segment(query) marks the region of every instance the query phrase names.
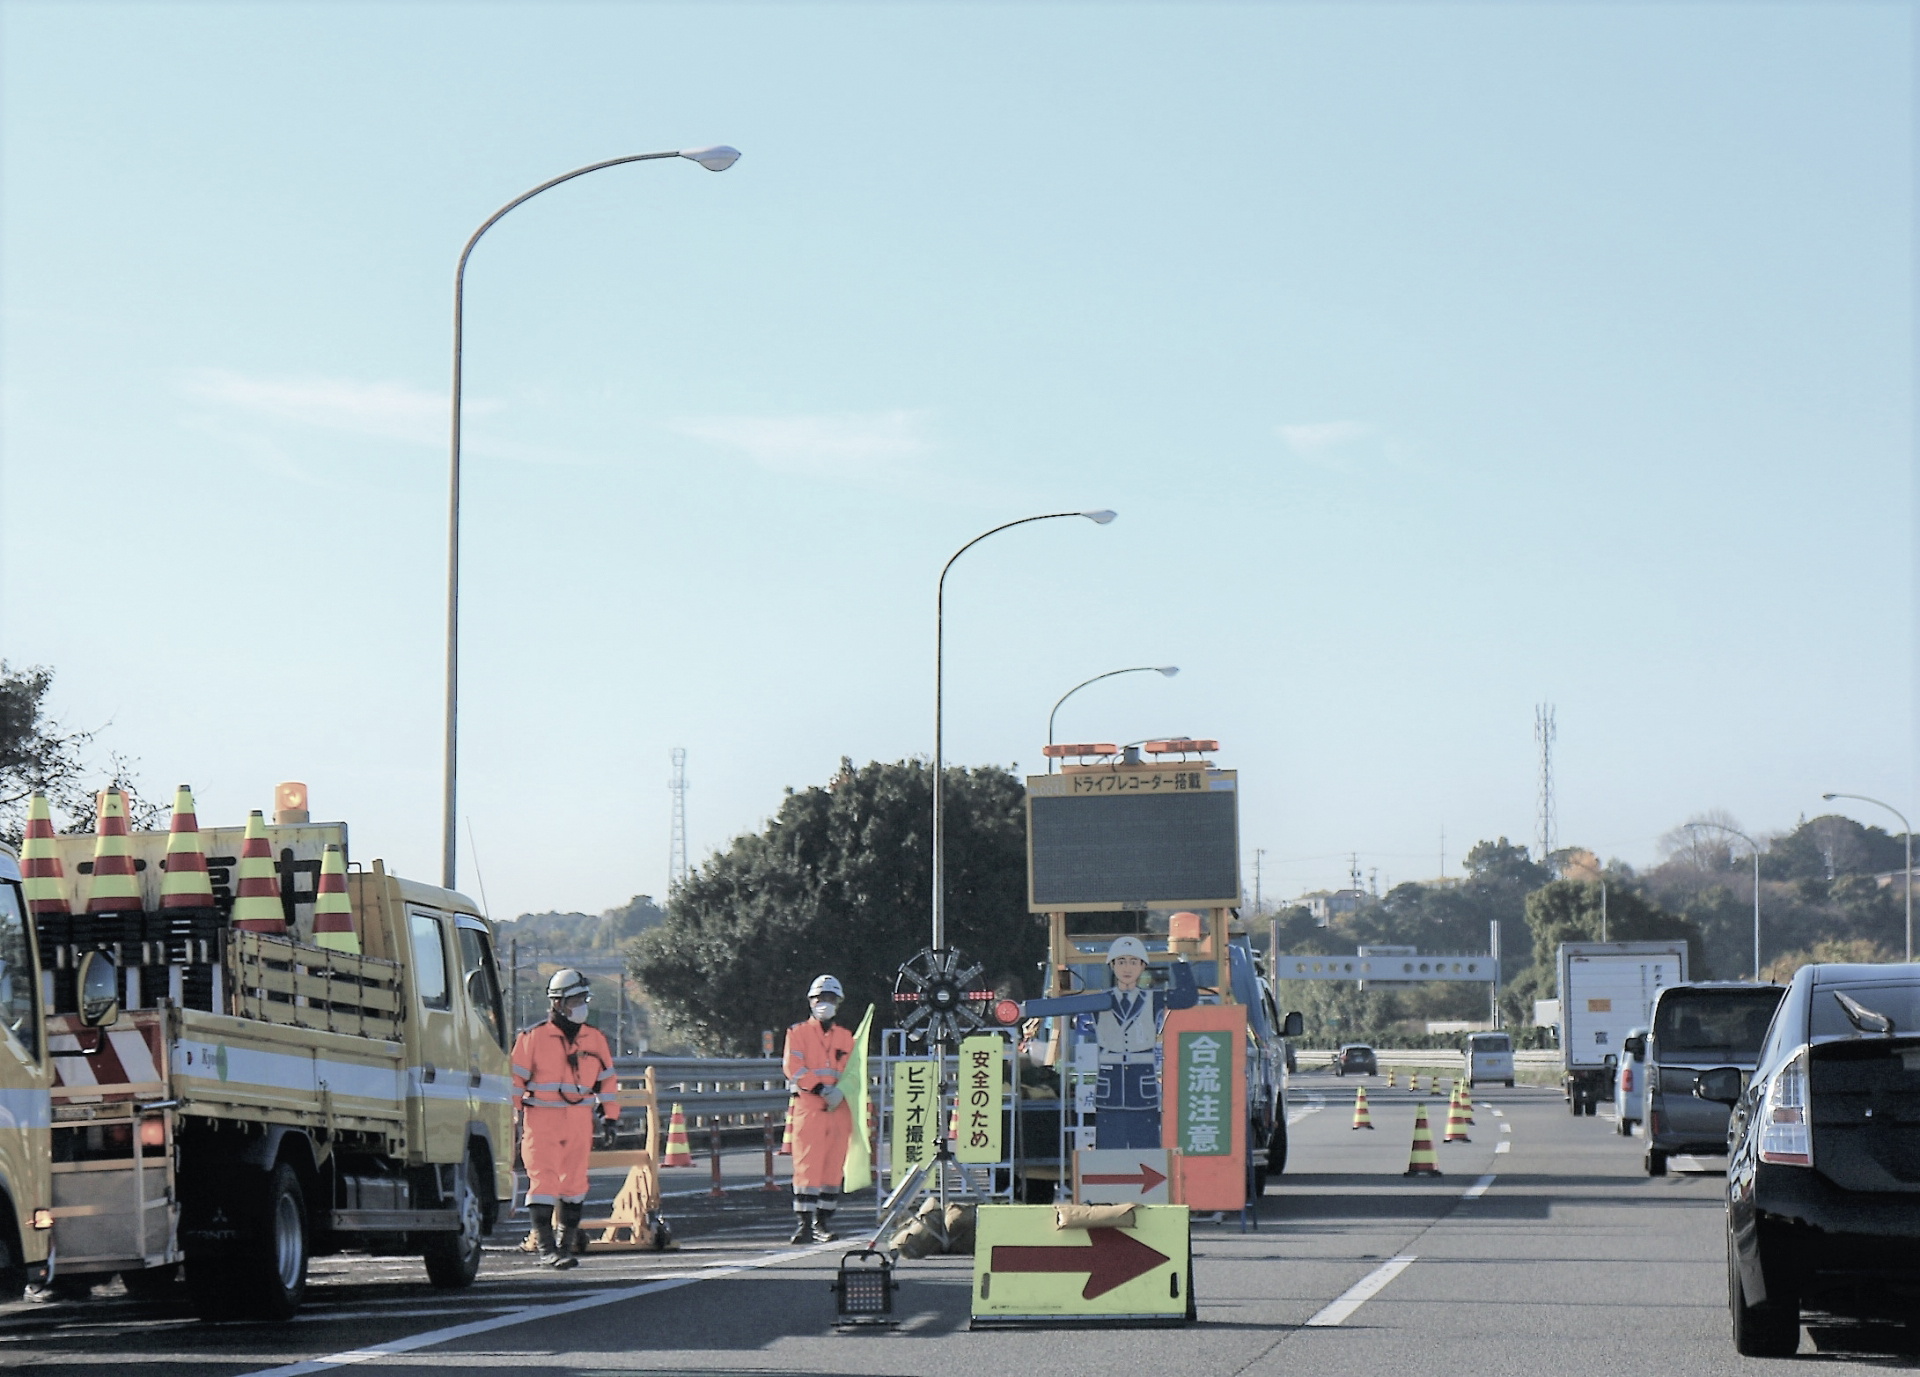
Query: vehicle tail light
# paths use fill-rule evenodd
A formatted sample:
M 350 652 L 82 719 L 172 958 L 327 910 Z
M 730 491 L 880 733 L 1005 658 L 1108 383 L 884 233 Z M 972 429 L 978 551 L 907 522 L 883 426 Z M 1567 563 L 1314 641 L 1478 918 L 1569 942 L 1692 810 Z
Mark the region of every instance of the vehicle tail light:
M 1807 1093 L 1807 1055 L 1804 1047 L 1780 1069 L 1769 1086 L 1761 1108 L 1760 1160 L 1767 1163 L 1806 1166 L 1811 1164 Z
M 166 1141 L 166 1126 L 163 1119 L 150 1118 L 141 1121 L 139 1128 L 139 1139 L 142 1145 L 150 1147 L 164 1146 Z
M 1631 1065 L 1629 1064 L 1623 1067 L 1621 1077 L 1621 1090 L 1628 1093 L 1632 1092 L 1634 1087 L 1633 1076 Z

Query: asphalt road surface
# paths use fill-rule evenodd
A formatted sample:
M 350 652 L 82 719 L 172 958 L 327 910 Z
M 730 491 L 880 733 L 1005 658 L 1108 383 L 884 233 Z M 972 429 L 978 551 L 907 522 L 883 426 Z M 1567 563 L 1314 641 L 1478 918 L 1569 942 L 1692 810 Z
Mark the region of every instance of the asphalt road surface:
M 1194 1227 L 1198 1323 L 1178 1329 L 968 1330 L 970 1258 L 940 1258 L 902 1264 L 894 1330 L 835 1334 L 830 1283 L 842 1244 L 791 1250 L 786 1197 L 750 1188 L 668 1200 L 683 1247 L 672 1255 L 594 1256 L 568 1274 L 541 1269 L 500 1236 L 471 1291 L 435 1292 L 416 1259 L 328 1258 L 315 1262 L 306 1311 L 291 1324 L 198 1324 L 177 1301 L 135 1302 L 110 1284 L 85 1301 L 24 1302 L 0 1309 L 0 1367 L 133 1375 L 382 1372 L 433 1367 L 589 1376 L 614 1373 L 1165 1374 L 1313 1373 L 1315 1377 L 1407 1372 L 1425 1377 L 1677 1372 L 1693 1377 L 1779 1368 L 1733 1354 L 1726 1313 L 1720 1174 L 1710 1169 L 1646 1178 L 1638 1139 L 1617 1137 L 1608 1118 L 1573 1119 L 1557 1090 L 1483 1089 L 1470 1142 L 1439 1145 L 1441 1178 L 1405 1178 L 1416 1097 L 1371 1078 L 1296 1077 L 1292 1161 L 1261 1206 L 1259 1230 L 1242 1234 L 1235 1220 Z M 1800 1361 L 1912 1368 L 1901 1331 L 1816 1326 L 1803 1335 Z M 1354 1086 L 1368 1086 L 1376 1130 L 1349 1129 Z M 761 1168 L 757 1154 L 728 1158 L 728 1185 L 751 1187 Z M 701 1189 L 699 1169 L 671 1174 L 667 1191 Z M 1437 1139 L 1445 1100 L 1430 1104 Z

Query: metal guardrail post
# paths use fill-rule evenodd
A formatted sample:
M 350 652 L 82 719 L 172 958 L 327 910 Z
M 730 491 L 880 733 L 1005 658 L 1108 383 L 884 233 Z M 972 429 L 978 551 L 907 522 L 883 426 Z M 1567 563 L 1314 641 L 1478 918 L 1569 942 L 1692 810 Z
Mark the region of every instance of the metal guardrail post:
M 719 1198 L 723 1196 L 721 1155 L 721 1130 L 717 1118 L 709 1118 L 709 1125 L 711 1161 L 711 1187 L 708 1193 L 710 1198 Z
M 763 1189 L 768 1192 L 777 1191 L 774 1173 L 775 1140 L 772 1114 L 768 1112 L 762 1114 L 764 1157 L 764 1182 Z

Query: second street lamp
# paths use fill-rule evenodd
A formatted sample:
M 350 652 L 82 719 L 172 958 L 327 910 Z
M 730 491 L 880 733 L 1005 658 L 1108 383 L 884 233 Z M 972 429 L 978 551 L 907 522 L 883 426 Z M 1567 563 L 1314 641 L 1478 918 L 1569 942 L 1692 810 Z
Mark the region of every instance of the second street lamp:
M 1913 876 L 1912 829 L 1906 815 L 1885 802 L 1865 796 L 1847 793 L 1827 792 L 1822 795 L 1824 800 L 1846 799 L 1867 802 L 1887 810 L 1902 821 L 1905 837 L 1905 884 L 1906 918 L 1905 926 L 1906 960 L 1909 964 L 1914 960 L 1913 939 Z
M 1103 526 L 1115 520 L 1116 512 L 1106 509 L 1041 514 L 1001 524 L 980 534 L 959 548 L 943 565 L 937 584 L 936 599 L 936 679 L 935 734 L 932 787 L 932 857 L 931 946 L 935 951 L 945 950 L 943 808 L 943 719 L 944 581 L 953 564 L 973 546 L 995 534 L 1024 524 L 1070 517 L 1082 517 Z
M 1748 844 L 1752 852 L 1754 881 L 1753 920 L 1754 968 L 1753 978 L 1757 982 L 1760 978 L 1760 886 L 1759 863 L 1760 852 L 1757 844 L 1743 832 L 1721 823 L 1701 821 L 1684 824 L 1688 828 L 1709 827 L 1735 836 Z
M 1082 689 L 1101 680 L 1121 675 L 1144 672 L 1156 672 L 1166 677 L 1176 676 L 1179 672 L 1179 666 L 1141 666 L 1110 671 L 1081 682 L 1070 689 L 1057 700 L 1049 716 L 1047 743 L 1051 747 L 1054 743 L 1054 720 L 1061 706 L 1069 698 Z M 1055 766 L 1054 757 L 1048 755 L 1048 774 L 1053 773 Z
M 462 418 L 462 387 L 464 276 L 469 257 L 482 236 L 507 213 L 545 191 L 592 172 L 635 162 L 683 158 L 714 172 L 726 171 L 740 157 L 738 150 L 725 145 L 624 156 L 582 166 L 541 183 L 504 204 L 479 225 L 463 246 L 457 261 L 454 288 L 450 442 L 443 791 L 443 888 L 454 889 L 456 880 L 458 607 Z

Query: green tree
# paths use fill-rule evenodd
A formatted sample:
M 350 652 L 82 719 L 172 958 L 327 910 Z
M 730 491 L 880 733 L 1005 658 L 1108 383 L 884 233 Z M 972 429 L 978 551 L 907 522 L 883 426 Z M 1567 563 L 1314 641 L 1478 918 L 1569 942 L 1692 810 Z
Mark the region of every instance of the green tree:
M 1552 881 L 1529 895 L 1525 905 L 1526 922 L 1532 934 L 1533 962 L 1510 987 L 1503 1003 L 1513 1017 L 1531 1023 L 1532 1000 L 1555 996 L 1557 980 L 1555 964 L 1558 947 L 1565 942 L 1596 942 L 1602 940 L 1602 886 L 1593 882 Z M 1617 888 L 1609 882 L 1605 898 L 1605 939 L 1611 941 L 1682 940 L 1688 943 L 1690 972 L 1698 968 L 1700 959 L 1700 932 L 1694 922 L 1669 912 L 1632 889 Z
M 109 786 L 119 787 L 127 796 L 129 825 L 137 830 L 153 825 L 166 809 L 143 800 L 134 777 L 134 761 L 112 752 L 105 773 L 89 769 L 84 756 L 96 733 L 64 727 L 48 714 L 46 700 L 55 675 L 41 665 L 15 671 L 0 659 L 0 840 L 18 848 L 23 834 L 27 800 L 34 790 L 44 790 L 64 832 L 89 831 L 94 824 L 94 793 Z
M 629 966 L 669 1031 L 705 1053 L 757 1056 L 762 1028 L 780 1029 L 804 1016 L 804 990 L 817 974 L 832 972 L 846 987 L 848 1017 L 857 1020 L 869 1002 L 877 1005 L 876 1026 L 888 1024 L 896 969 L 927 944 L 931 864 L 931 769 L 921 760 L 869 764 L 856 770 L 846 759 L 830 784 L 787 793 L 777 816 L 759 834 L 744 834 L 702 866 L 670 897 L 666 919 L 629 943 Z M 1037 992 L 1037 970 L 1045 955 L 1045 929 L 1026 911 L 1024 788 L 1011 772 L 991 767 L 947 770 L 945 792 L 947 919 L 950 943 L 986 965 L 983 980 L 1017 997 Z

